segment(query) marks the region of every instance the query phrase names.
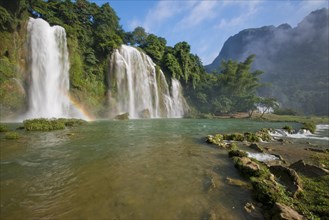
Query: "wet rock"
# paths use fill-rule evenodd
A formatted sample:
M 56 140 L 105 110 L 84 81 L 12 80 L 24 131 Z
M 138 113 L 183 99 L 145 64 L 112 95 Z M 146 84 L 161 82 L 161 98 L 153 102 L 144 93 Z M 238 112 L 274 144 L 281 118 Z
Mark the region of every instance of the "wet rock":
M 299 173 L 300 173 L 306 176 L 307 177 L 313 178 L 316 177 L 324 176 L 329 174 L 329 171 L 323 168 L 316 166 L 307 164 L 302 160 L 300 160 L 296 162 L 295 163 L 290 165 L 290 167 Z
M 149 109 L 145 109 L 143 110 L 139 113 L 139 117 L 144 119 L 148 119 L 152 117 L 151 116 Z
M 275 203 L 275 204 L 271 210 L 270 213 L 271 217 L 269 218 L 272 220 L 301 220 L 305 219 L 304 217 L 297 212 L 291 208 L 285 205 L 279 203 Z
M 216 184 L 213 178 L 214 177 L 208 176 L 207 176 L 204 181 L 204 190 L 207 191 L 211 191 L 216 188 Z
M 240 157 L 234 157 L 234 160 L 236 168 L 239 169 L 242 174 L 248 177 L 253 176 L 260 176 L 262 173 L 260 167 L 257 163 L 253 161 L 249 158 L 248 157 L 244 157 L 238 158 Z
M 255 143 L 251 143 L 253 144 L 249 145 L 249 149 L 250 148 L 258 152 L 263 153 L 264 151 L 264 149 L 262 147 Z
M 120 120 L 128 120 L 129 118 L 129 113 L 124 113 L 119 115 L 118 115 L 113 119 Z
M 295 170 L 280 165 L 276 165 L 274 166 L 270 166 L 269 169 L 272 174 L 274 174 L 277 179 L 279 179 L 279 182 L 286 187 L 287 190 L 291 192 L 295 199 L 302 190 L 302 187 L 300 178 Z
M 261 213 L 261 209 L 258 207 L 257 207 L 251 203 L 246 203 L 245 207 L 244 205 L 244 210 L 254 219 L 263 219 L 263 215 Z
M 250 184 L 247 182 L 242 180 L 236 179 L 231 178 L 227 177 L 226 180 L 229 185 L 237 186 L 243 188 L 247 189 L 251 189 L 252 188 Z

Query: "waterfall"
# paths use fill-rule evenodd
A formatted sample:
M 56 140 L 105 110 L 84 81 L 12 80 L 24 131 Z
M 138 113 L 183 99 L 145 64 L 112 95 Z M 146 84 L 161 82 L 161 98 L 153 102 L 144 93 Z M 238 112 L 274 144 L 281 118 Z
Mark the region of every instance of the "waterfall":
M 28 107 L 28 111 L 24 118 L 48 118 L 73 117 L 84 118 L 83 114 L 73 107 L 69 99 L 69 61 L 65 29 L 59 26 L 55 26 L 51 27 L 47 22 L 42 19 L 36 19 L 30 18 L 28 25 L 28 31 L 29 37 L 28 42 L 29 66 L 30 78 L 28 84 L 29 93 Z
M 115 50 L 110 61 L 108 82 L 109 88 L 110 117 L 124 113 L 129 113 L 129 118 L 143 118 L 148 117 L 152 118 L 167 117 L 182 117 L 184 113 L 185 100 L 182 94 L 181 86 L 178 80 L 172 80 L 171 94 L 165 77 L 162 71 L 156 68 L 156 65 L 149 56 L 130 46 L 122 45 L 120 49 Z

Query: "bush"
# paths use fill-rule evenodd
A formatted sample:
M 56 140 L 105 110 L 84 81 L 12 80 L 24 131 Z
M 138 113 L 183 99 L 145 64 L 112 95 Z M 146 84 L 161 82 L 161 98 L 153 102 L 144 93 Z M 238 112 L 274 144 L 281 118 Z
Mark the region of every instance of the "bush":
M 273 113 L 277 115 L 298 115 L 297 111 L 296 111 L 292 109 L 285 108 L 281 109 L 275 109 Z
M 224 134 L 223 137 L 224 140 L 241 141 L 245 140 L 244 139 L 244 135 L 243 135 L 239 133 L 235 133 L 233 134 Z
M 16 132 L 6 132 L 5 134 L 5 138 L 8 139 L 13 140 L 14 139 L 18 139 L 19 138 L 19 134 Z
M 233 150 L 230 150 L 228 154 L 230 158 L 231 157 L 247 157 L 248 155 L 245 151 L 232 149 Z
M 24 126 L 27 131 L 47 131 L 56 130 L 65 129 L 65 125 L 64 121 L 60 120 L 50 119 L 39 118 L 41 119 L 35 119 L 27 120 L 23 121 Z
M 293 132 L 293 128 L 291 126 L 287 126 L 287 125 L 282 128 L 282 129 L 286 131 L 291 134 Z
M 311 133 L 315 133 L 316 129 L 316 124 L 313 122 L 307 122 L 309 123 L 304 123 L 302 128 L 300 129 L 305 129 L 310 131 Z
M 0 132 L 4 132 L 8 131 L 8 129 L 6 125 L 2 124 L 0 124 Z
M 80 119 L 67 119 L 63 118 L 57 119 L 49 119 L 41 118 L 39 119 L 32 119 L 23 121 L 24 126 L 25 130 L 30 131 L 45 131 L 58 130 L 65 129 L 66 126 L 71 127 L 76 125 L 80 125 L 84 123 L 85 123 L 85 121 Z
M 251 142 L 260 142 L 260 137 L 259 137 L 254 133 L 245 133 L 244 136 L 246 141 Z

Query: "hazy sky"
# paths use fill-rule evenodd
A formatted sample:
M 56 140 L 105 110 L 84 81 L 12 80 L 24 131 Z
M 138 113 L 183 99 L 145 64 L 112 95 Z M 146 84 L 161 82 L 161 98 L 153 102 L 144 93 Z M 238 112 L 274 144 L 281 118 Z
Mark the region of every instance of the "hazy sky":
M 231 36 L 246 28 L 253 28 L 268 25 L 272 25 L 277 26 L 283 23 L 287 23 L 294 27 L 307 15 L 314 10 L 329 7 L 329 0 L 310 0 L 306 1 L 296 0 L 219 0 L 201 0 L 197 1 L 191 0 L 90 0 L 100 5 L 109 2 L 111 6 L 116 12 L 125 31 L 131 31 L 137 26 L 141 26 L 145 28 L 148 33 L 152 33 L 165 38 L 170 47 L 181 41 L 187 41 L 191 46 L 192 53 L 197 54 L 202 60 L 204 65 L 212 62 L 219 53 L 225 41 Z

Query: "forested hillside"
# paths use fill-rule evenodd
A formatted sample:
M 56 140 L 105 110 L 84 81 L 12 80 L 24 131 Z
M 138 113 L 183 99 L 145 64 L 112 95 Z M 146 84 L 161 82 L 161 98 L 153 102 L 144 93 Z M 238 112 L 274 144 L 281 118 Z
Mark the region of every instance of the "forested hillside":
M 276 97 L 284 107 L 291 108 L 300 112 L 308 114 L 328 115 L 329 85 L 328 86 L 329 76 L 329 35 L 328 31 L 329 27 L 329 9 L 322 9 L 313 12 L 304 18 L 295 28 L 291 28 L 288 24 L 284 24 L 277 27 L 269 26 L 244 30 L 228 39 L 225 43 L 218 57 L 210 65 L 206 66 L 207 71 L 218 71 L 221 60 L 229 60 L 229 59 L 242 61 L 250 54 L 256 54 L 253 68 L 263 70 L 262 81 L 272 85 L 265 89 L 259 90 L 259 95 Z

